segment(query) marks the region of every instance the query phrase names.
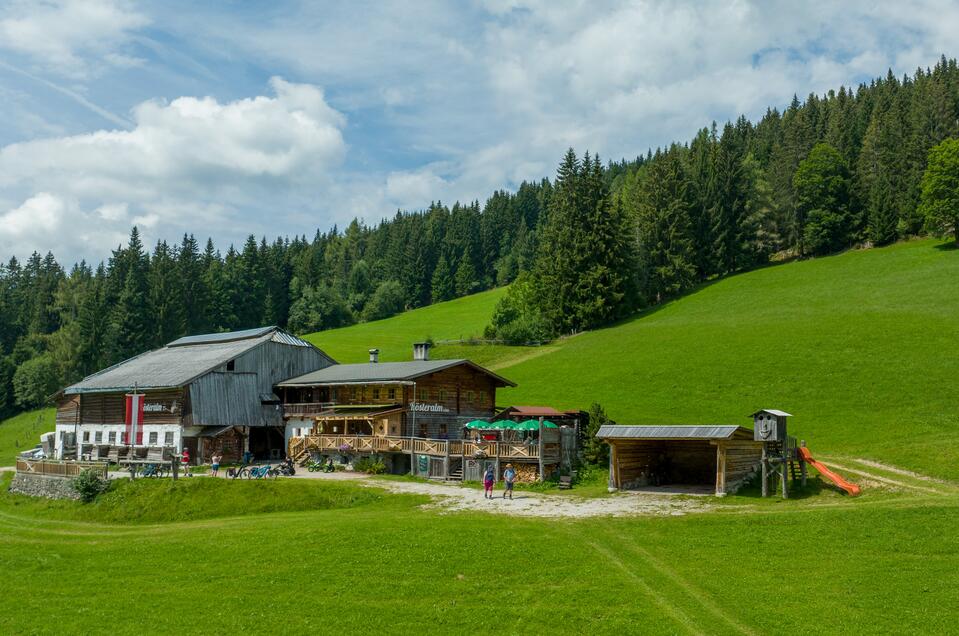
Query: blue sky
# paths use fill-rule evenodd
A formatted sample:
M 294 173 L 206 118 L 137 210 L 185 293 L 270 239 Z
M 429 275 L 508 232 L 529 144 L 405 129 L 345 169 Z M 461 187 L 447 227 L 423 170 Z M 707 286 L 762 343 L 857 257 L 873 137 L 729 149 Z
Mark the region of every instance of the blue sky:
M 104 260 L 137 223 L 149 243 L 191 232 L 224 247 L 249 235 L 307 234 L 359 217 L 374 222 L 401 209 L 422 209 L 432 200 L 483 200 L 492 190 L 551 175 L 566 147 L 599 152 L 603 158 L 633 157 L 652 146 L 690 138 L 698 127 L 745 113 L 755 119 L 769 106 L 784 106 L 792 97 L 857 83 L 892 69 L 899 75 L 933 64 L 941 53 L 954 57 L 959 7 L 935 0 L 908 4 L 748 2 L 563 2 L 507 0 L 460 2 L 219 2 L 200 8 L 189 2 L 128 2 L 121 0 L 0 1 L 0 222 L 0 258 L 50 250 L 63 262 Z

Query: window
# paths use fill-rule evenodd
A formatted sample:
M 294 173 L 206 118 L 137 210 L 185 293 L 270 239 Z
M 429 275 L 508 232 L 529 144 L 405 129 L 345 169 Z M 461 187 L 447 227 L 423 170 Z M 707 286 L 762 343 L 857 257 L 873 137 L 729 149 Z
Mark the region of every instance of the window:
M 373 388 L 372 393 L 373 400 L 379 400 L 380 398 L 380 390 L 377 386 L 377 388 Z
M 481 403 L 485 403 L 487 398 L 487 396 L 486 391 L 480 391 L 479 395 L 479 399 Z
M 337 400 L 338 396 L 338 389 L 334 386 L 331 390 L 331 399 L 334 403 Z
M 165 432 L 164 443 L 165 446 L 173 446 L 174 442 L 174 433 L 171 431 Z
M 231 360 L 227 362 L 226 369 L 228 371 L 235 371 L 235 360 Z
M 388 399 L 392 401 L 396 399 L 396 389 L 394 388 L 389 388 L 388 391 Z
M 475 392 L 473 391 L 467 391 L 466 396 L 467 403 L 468 402 L 474 402 L 475 398 Z
M 121 430 L 120 437 L 120 444 L 124 446 L 127 442 L 126 437 L 126 433 L 122 431 Z
M 441 402 L 445 402 L 447 399 L 447 391 L 441 388 L 438 392 L 438 400 Z
M 116 431 L 110 431 L 108 434 L 108 441 L 111 445 L 116 443 Z
M 356 399 L 358 394 L 358 390 L 355 386 L 351 388 L 351 399 Z
M 419 425 L 419 431 L 418 435 L 423 438 L 427 437 L 427 427 L 426 423 L 421 422 Z
M 84 431 L 83 434 L 83 442 L 86 443 L 90 441 L 90 432 L 88 431 Z
M 438 437 L 441 439 L 447 439 L 448 435 L 447 423 L 441 423 L 439 426 L 439 430 Z
M 102 431 L 96 431 L 95 434 L 95 443 L 99 444 L 102 443 Z
M 158 432 L 154 431 L 149 433 L 149 445 L 156 445 L 158 441 Z

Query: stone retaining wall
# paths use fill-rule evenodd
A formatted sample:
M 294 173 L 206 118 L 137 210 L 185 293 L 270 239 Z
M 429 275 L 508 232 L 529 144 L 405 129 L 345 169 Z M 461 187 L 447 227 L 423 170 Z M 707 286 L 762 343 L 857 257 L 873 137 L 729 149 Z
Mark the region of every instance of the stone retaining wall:
M 17 473 L 11 483 L 9 491 L 15 493 L 37 497 L 43 497 L 51 499 L 79 499 L 80 496 L 73 487 L 72 482 L 73 478 L 25 473 Z

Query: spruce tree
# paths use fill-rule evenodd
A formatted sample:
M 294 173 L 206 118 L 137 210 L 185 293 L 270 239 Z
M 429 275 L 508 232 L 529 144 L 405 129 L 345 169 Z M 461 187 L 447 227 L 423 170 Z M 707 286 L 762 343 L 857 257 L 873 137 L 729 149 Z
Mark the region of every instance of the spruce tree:
M 445 254 L 441 254 L 438 261 L 431 280 L 431 298 L 434 303 L 448 300 L 454 297 L 455 291 L 453 276 L 447 261 Z

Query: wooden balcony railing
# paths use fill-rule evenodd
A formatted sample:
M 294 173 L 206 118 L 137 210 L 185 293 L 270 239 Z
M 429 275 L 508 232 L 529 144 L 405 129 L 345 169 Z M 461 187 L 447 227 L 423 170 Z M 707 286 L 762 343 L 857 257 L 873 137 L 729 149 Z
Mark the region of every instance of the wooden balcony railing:
M 470 457 L 484 456 L 489 458 L 514 459 L 539 459 L 539 446 L 516 442 L 449 440 L 384 436 L 322 435 L 322 434 L 291 438 L 289 449 L 290 457 L 296 458 L 305 453 L 312 451 L 323 453 L 411 453 L 441 457 L 448 455 Z M 555 443 L 544 444 L 543 456 L 545 460 L 558 460 L 560 453 L 560 445 Z
M 336 404 L 331 402 L 314 402 L 310 403 L 291 403 L 283 405 L 283 413 L 284 417 L 309 417 L 318 415 L 332 408 Z
M 67 477 L 73 477 L 88 469 L 97 471 L 105 478 L 107 474 L 107 464 L 103 462 L 84 462 L 41 460 L 37 461 L 22 459 L 16 459 L 16 472 L 23 473 Z

